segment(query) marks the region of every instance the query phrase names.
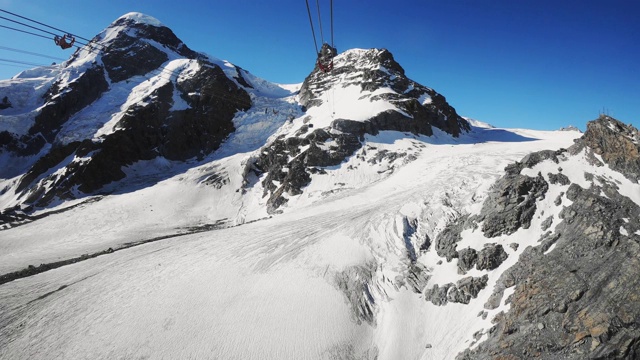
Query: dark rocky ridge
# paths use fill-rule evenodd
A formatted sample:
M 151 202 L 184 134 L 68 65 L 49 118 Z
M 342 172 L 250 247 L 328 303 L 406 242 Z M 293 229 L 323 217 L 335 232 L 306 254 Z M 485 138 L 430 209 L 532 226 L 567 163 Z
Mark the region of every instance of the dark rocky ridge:
M 565 197 L 572 202 L 560 212 L 561 223 L 541 237 L 539 246 L 526 248 L 518 262 L 502 274 L 485 308 L 494 309 L 504 300 L 511 304 L 510 310 L 495 317 L 487 340 L 481 343 L 473 350 L 458 355 L 458 359 L 527 359 L 531 358 L 552 359 L 635 359 L 640 357 L 640 237 L 640 206 L 617 192 L 617 184 L 605 179 L 585 174 L 592 184 L 587 190 L 575 184 L 570 184 Z M 633 163 L 637 151 L 629 143 L 617 141 L 623 138 L 632 140 L 637 131 L 607 117 L 603 117 L 588 124 L 588 131 L 568 150 L 535 153 L 507 168 L 507 178 L 542 161 L 558 161 L 559 157 L 579 153 L 582 149 L 599 154 L 613 170 L 627 162 Z M 622 171 L 630 180 L 639 174 L 631 165 Z M 503 299 L 504 289 L 515 287 L 510 299 Z M 568 179 L 558 176 L 550 177 L 566 185 Z M 448 243 L 441 248 L 456 248 Z M 461 250 L 457 255 L 469 257 Z M 553 251 L 547 252 L 554 245 Z
M 310 173 L 317 172 L 323 172 L 322 167 L 337 165 L 361 147 L 358 135 L 346 132 L 342 133 L 335 133 L 322 129 L 317 129 L 303 137 L 291 137 L 287 138 L 283 135 L 268 146 L 264 148 L 254 165 L 255 169 L 260 173 L 268 173 L 262 183 L 264 190 L 264 196 L 269 195 L 268 204 L 268 212 L 273 213 L 288 200 L 283 196 L 284 191 L 291 195 L 298 195 L 302 193 L 302 188 L 311 181 Z M 320 147 L 329 139 L 335 141 L 337 145 L 326 149 Z M 303 151 L 299 148 L 309 145 L 307 149 Z M 280 186 L 275 186 L 274 181 L 280 182 Z
M 48 144 L 53 143 L 57 134 L 65 123 L 71 116 L 96 100 L 110 87 L 104 77 L 104 67 L 95 64 L 81 74 L 65 88 L 61 88 L 60 82 L 55 82 L 43 96 L 43 106 L 38 115 L 35 116 L 35 123 L 29 130 L 27 134 L 19 137 L 7 131 L 0 132 L 0 151 L 11 152 L 19 156 L 29 156 L 37 154 Z
M 104 68 L 99 65 L 95 65 L 79 75 L 77 79 L 69 84 L 66 88 L 61 88 L 59 83 L 55 83 L 44 96 L 45 105 L 41 111 L 35 118 L 35 125 L 29 131 L 29 135 L 34 136 L 42 136 L 46 142 L 51 143 L 55 140 L 55 136 L 62 126 L 71 116 L 96 100 L 107 90 L 109 86 L 104 76 Z
M 144 75 L 157 68 L 169 59 L 166 53 L 152 45 L 150 41 L 157 42 L 165 48 L 183 57 L 191 59 L 197 58 L 198 54 L 186 46 L 169 28 L 162 26 L 154 26 L 137 22 L 133 19 L 125 18 L 120 18 L 109 27 L 125 26 L 130 31 L 121 33 L 118 37 L 108 44 L 108 50 L 101 59 L 104 64 L 110 78 L 115 83 L 139 75 Z
M 503 356 L 515 359 L 538 358 L 588 359 L 634 359 L 640 356 L 640 310 L 638 299 L 640 292 L 640 281 L 637 276 L 640 269 L 640 235 L 624 236 L 618 230 L 623 226 L 631 235 L 640 228 L 640 208 L 627 198 L 618 195 L 611 199 L 598 195 L 600 188 L 583 189 L 573 183 L 566 195 L 574 203 L 562 211 L 563 222 L 556 227 L 555 235 L 544 240 L 542 246 L 527 249 L 516 265 L 504 273 L 500 280 L 502 288 L 515 286 L 510 312 L 496 319 L 490 338 L 475 350 L 459 357 L 463 359 L 487 359 Z M 552 252 L 543 254 L 554 242 L 556 246 Z M 632 219 L 626 224 L 621 218 Z M 539 329 L 537 324 L 543 324 L 544 330 Z
M 520 228 L 529 228 L 537 207 L 536 202 L 546 196 L 549 186 L 540 173 L 535 177 L 522 175 L 521 171 L 526 168 L 530 169 L 542 162 L 548 160 L 559 163 L 561 157 L 569 153 L 568 149 L 560 149 L 556 151 L 546 150 L 537 152 L 526 155 L 521 161 L 508 165 L 505 169 L 505 175 L 496 181 L 486 199 L 479 214 L 471 216 L 465 215 L 445 227 L 436 240 L 435 247 L 437 254 L 449 261 L 455 258 L 459 258 L 459 272 L 464 273 L 476 265 L 477 253 L 472 249 L 466 249 L 456 250 L 457 244 L 461 239 L 461 232 L 467 229 L 477 229 L 482 222 L 482 231 L 486 237 L 493 237 L 512 234 Z M 550 174 L 550 181 L 568 185 L 568 178 L 563 174 Z

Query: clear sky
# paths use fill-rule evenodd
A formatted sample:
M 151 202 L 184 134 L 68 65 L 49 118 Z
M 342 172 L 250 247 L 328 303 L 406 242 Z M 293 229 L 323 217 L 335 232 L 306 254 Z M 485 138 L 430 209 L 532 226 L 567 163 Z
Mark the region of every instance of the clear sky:
M 379 1 L 334 0 L 334 43 L 340 52 L 350 48 L 388 48 L 404 68 L 408 77 L 443 94 L 459 113 L 497 126 L 552 130 L 572 124 L 584 130 L 586 122 L 596 118 L 603 109 L 623 122 L 640 125 L 640 0 L 595 1 L 591 0 L 444 0 Z M 265 79 L 280 83 L 301 83 L 314 66 L 315 52 L 305 2 L 301 0 L 250 1 L 244 0 L 135 0 L 88 1 L 84 0 L 0 0 L 0 9 L 10 11 L 90 39 L 122 14 L 138 11 L 155 17 L 169 27 L 191 48 L 227 60 Z M 21 70 L 5 60 L 44 64 L 57 60 L 20 53 L 6 48 L 23 50 L 65 59 L 71 52 L 57 49 L 53 41 L 0 28 L 0 78 L 9 78 Z M 329 0 L 320 0 L 325 39 L 329 37 Z M 1 18 L 0 25 L 25 28 Z M 314 11 L 316 0 L 309 0 Z

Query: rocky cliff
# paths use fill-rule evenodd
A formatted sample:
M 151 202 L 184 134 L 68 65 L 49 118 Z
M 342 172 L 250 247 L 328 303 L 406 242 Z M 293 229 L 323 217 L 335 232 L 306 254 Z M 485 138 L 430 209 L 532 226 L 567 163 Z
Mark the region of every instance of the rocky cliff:
M 640 239 L 640 211 L 637 194 L 625 190 L 624 179 L 601 174 L 597 167 L 609 167 L 635 182 L 640 175 L 638 168 L 638 130 L 605 115 L 589 123 L 586 132 L 571 148 L 554 152 L 547 151 L 532 154 L 510 167 L 488 198 L 480 215 L 454 225 L 438 239 L 444 256 L 459 257 L 459 267 L 466 272 L 475 262 L 468 250 L 454 251 L 461 229 L 480 225 L 486 237 L 512 233 L 530 225 L 528 213 L 535 214 L 535 206 L 554 191 L 553 203 L 559 210 L 558 215 L 536 213 L 548 217 L 541 223 L 544 233 L 536 245 L 526 248 L 515 264 L 502 272 L 484 308 L 495 309 L 503 302 L 508 305 L 508 311 L 502 311 L 492 319 L 493 327 L 479 334 L 484 340 L 471 350 L 459 355 L 458 359 L 635 359 L 640 357 Z M 573 162 L 591 161 L 593 170 L 570 171 Z M 555 173 L 542 171 L 556 168 Z M 442 296 L 433 298 L 442 303 Z M 512 293 L 505 298 L 506 291 Z

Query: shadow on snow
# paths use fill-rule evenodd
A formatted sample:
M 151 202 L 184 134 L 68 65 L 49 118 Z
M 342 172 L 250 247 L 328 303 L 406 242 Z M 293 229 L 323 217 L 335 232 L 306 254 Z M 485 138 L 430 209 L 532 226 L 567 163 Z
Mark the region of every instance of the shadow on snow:
M 434 134 L 430 136 L 394 131 L 382 131 L 375 135 L 366 135 L 364 140 L 387 144 L 392 144 L 400 140 L 412 138 L 427 144 L 436 145 L 456 145 L 473 144 L 491 142 L 528 142 L 541 140 L 537 138 L 527 137 L 510 130 L 505 129 L 472 127 L 472 131 L 462 134 L 457 138 L 435 127 L 433 129 Z

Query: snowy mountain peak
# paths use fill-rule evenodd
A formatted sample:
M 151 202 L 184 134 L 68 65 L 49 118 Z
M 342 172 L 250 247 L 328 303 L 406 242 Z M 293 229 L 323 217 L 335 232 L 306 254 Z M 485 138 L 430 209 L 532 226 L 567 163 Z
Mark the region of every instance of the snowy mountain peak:
M 348 65 L 352 65 L 359 69 L 367 69 L 374 70 L 382 68 L 396 75 L 404 76 L 404 70 L 399 63 L 396 62 L 390 50 L 373 48 L 374 49 L 350 49 L 335 57 L 335 67 L 338 68 Z
M 165 26 L 165 25 L 155 18 L 151 16 L 137 12 L 130 12 L 125 14 L 116 20 L 112 25 L 117 23 L 124 22 L 128 22 L 132 21 L 139 24 L 143 24 L 150 25 L 158 27 Z
M 190 49 L 167 27 L 154 18 L 140 13 L 129 13 L 119 18 L 92 40 L 90 47 L 81 49 L 74 55 L 81 63 L 94 61 L 103 62 L 111 80 L 118 82 L 137 75 L 143 75 L 172 59 L 183 58 L 195 59 L 199 55 Z
M 568 126 L 564 127 L 562 127 L 558 130 L 561 131 L 574 131 L 581 132 L 581 130 L 575 126 L 571 125 Z
M 51 70 L 43 80 L 42 71 L 32 71 L 13 82 L 6 84 L 7 101 L 15 105 L 2 113 L 9 115 L 6 124 L 21 124 L 0 129 L 0 160 L 7 166 L 0 176 L 8 178 L 24 174 L 13 180 L 9 204 L 29 203 L 47 207 L 54 199 L 73 199 L 100 189 L 106 184 L 128 177 L 122 169 L 137 162 L 152 160 L 158 157 L 179 161 L 205 156 L 216 150 L 234 128 L 232 120 L 236 112 L 251 107 L 251 100 L 247 92 L 218 65 L 187 47 L 169 28 L 162 26 L 152 18 L 138 13 L 130 13 L 118 19 L 93 39 L 88 45 L 78 49 L 66 63 Z M 28 87 L 42 89 L 37 92 L 23 92 Z
M 93 40 L 93 42 L 99 42 L 98 46 L 112 45 L 116 47 L 121 44 L 114 42 L 116 39 L 127 38 L 135 38 L 142 41 L 156 41 L 160 46 L 176 47 L 183 43 L 173 32 L 173 31 L 164 25 L 158 20 L 150 16 L 140 13 L 132 12 L 122 16 L 113 22 L 98 35 Z
M 494 128 L 496 127 L 488 123 L 474 119 L 466 117 L 463 117 L 471 126 L 480 128 L 484 128 L 489 129 Z
M 304 82 L 300 91 L 300 103 L 308 109 L 316 107 L 331 106 L 330 118 L 375 122 L 374 118 L 382 114 L 386 117 L 391 116 L 399 121 L 385 121 L 392 129 L 430 135 L 432 126 L 440 129 L 455 136 L 470 129 L 466 120 L 459 116 L 453 107 L 449 105 L 444 97 L 431 88 L 422 85 L 406 77 L 404 70 L 387 49 L 351 49 L 334 57 L 332 70 L 326 71 L 317 65 Z M 321 58 L 320 62 L 330 62 L 331 59 Z M 330 49 L 326 44 L 320 54 Z
M 254 174 L 262 177 L 263 196 L 267 197 L 268 212 L 279 212 L 291 197 L 308 193 L 317 174 L 326 174 L 325 167 L 339 167 L 356 168 L 360 166 L 360 161 L 370 164 L 380 163 L 383 169 L 378 170 L 378 174 L 391 173 L 402 161 L 411 162 L 410 151 L 396 148 L 369 154 L 366 149 L 369 139 L 387 131 L 398 132 L 406 136 L 432 136 L 437 128 L 449 136 L 457 137 L 471 129 L 468 122 L 458 115 L 442 95 L 407 78 L 402 68 L 394 59 L 391 53 L 384 49 L 355 49 L 336 55 L 334 49 L 325 43 L 315 68 L 302 85 L 298 99 L 307 114 L 297 122 L 295 118 L 284 132 L 272 142 L 263 148 L 261 153 L 247 171 L 246 183 L 255 183 Z M 370 181 L 378 179 L 374 174 Z M 393 161 L 407 157 L 401 161 Z
M 184 44 L 171 30 L 153 17 L 139 13 L 132 12 L 124 15 L 112 23 L 100 33 L 86 46 L 78 49 L 66 63 L 68 67 L 81 68 L 91 66 L 95 63 L 104 65 L 111 80 L 118 82 L 136 76 L 145 74 L 169 60 L 183 57 L 194 59 L 199 56 Z

